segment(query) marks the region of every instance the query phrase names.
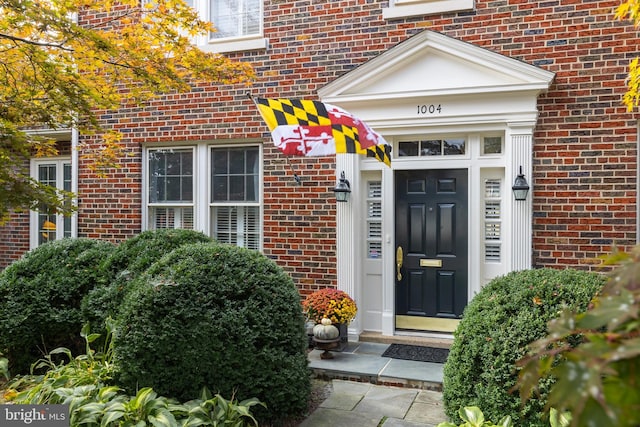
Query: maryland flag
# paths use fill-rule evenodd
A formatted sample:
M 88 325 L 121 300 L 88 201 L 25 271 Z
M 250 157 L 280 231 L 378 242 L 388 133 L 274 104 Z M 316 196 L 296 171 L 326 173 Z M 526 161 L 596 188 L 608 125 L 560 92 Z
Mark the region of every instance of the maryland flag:
M 275 99 L 255 98 L 256 105 L 270 130 L 275 144 L 285 155 L 310 156 L 324 156 L 339 153 L 356 153 L 376 158 L 390 167 L 390 161 L 391 147 L 380 134 L 374 131 L 365 123 L 339 107 L 317 101 L 309 100 Z

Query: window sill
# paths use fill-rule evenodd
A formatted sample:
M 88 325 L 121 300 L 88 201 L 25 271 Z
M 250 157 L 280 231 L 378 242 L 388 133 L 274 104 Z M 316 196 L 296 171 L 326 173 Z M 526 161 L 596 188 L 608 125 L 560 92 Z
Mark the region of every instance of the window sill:
M 261 37 L 257 37 L 253 38 L 247 38 L 231 40 L 224 40 L 212 42 L 206 45 L 201 45 L 200 47 L 203 51 L 216 53 L 233 52 L 253 50 L 266 49 L 268 46 L 268 39 Z
M 454 12 L 472 10 L 474 9 L 474 0 L 436 0 L 434 1 L 425 1 L 402 4 L 397 3 L 387 8 L 383 8 L 383 19 L 393 19 L 434 14 L 448 12 Z

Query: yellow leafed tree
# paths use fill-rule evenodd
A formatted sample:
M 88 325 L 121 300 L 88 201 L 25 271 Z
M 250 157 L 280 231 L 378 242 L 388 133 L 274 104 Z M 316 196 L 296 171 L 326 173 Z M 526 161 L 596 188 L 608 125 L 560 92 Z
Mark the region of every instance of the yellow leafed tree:
M 629 72 L 627 82 L 627 90 L 623 98 L 623 102 L 626 106 L 628 111 L 630 111 L 635 107 L 640 105 L 640 68 L 638 58 L 636 58 L 629 64 Z M 640 0 L 628 0 L 618 6 L 615 17 L 620 20 L 630 19 L 636 27 L 640 26 Z
M 0 224 L 12 209 L 33 209 L 42 204 L 59 212 L 69 213 L 70 204 L 64 202 L 70 195 L 41 184 L 30 178 L 24 164 L 29 157 L 55 155 L 55 142 L 24 130 L 42 127 L 52 129 L 75 127 L 85 133 L 98 132 L 103 139 L 101 152 L 84 153 L 92 156 L 93 166 L 98 171 L 112 164 L 121 154 L 119 133 L 102 131 L 96 112 L 116 109 L 124 102 L 142 103 L 154 96 L 172 91 L 184 92 L 199 81 L 227 84 L 248 83 L 255 77 L 249 64 L 230 60 L 222 55 L 203 52 L 191 43 L 190 38 L 214 31 L 213 25 L 200 19 L 195 11 L 180 0 L 141 0 L 93 0 L 0 0 Z

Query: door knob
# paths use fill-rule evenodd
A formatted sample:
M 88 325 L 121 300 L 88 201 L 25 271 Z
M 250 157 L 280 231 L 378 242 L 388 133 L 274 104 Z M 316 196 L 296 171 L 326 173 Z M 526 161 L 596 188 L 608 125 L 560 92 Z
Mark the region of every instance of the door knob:
M 402 280 L 401 268 L 403 264 L 403 250 L 401 246 L 398 246 L 396 252 L 396 258 L 397 276 L 397 280 L 400 281 Z

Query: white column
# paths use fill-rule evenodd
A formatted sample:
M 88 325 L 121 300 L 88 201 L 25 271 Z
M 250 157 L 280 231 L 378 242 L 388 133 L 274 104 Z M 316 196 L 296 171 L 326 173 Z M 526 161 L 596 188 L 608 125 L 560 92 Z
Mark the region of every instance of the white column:
M 358 303 L 361 298 L 362 287 L 358 279 L 361 264 L 360 259 L 359 213 L 360 199 L 360 178 L 357 154 L 337 154 L 336 159 L 336 184 L 342 172 L 346 173 L 345 177 L 350 183 L 351 193 L 348 202 L 336 202 L 336 248 L 338 289 L 347 293 Z M 361 330 L 361 321 L 357 317 L 349 326 L 350 339 L 357 339 Z
M 533 144 L 532 140 L 533 124 L 529 125 L 510 128 L 511 167 L 507 169 L 508 190 L 512 208 L 511 235 L 512 252 L 510 271 L 517 271 L 532 268 L 532 228 L 533 214 L 532 210 L 533 186 L 532 164 L 533 160 Z M 530 188 L 526 201 L 516 201 L 511 190 L 513 183 L 519 172 L 520 166 Z

